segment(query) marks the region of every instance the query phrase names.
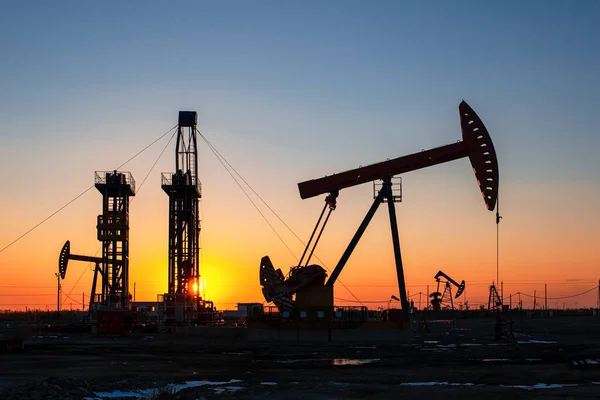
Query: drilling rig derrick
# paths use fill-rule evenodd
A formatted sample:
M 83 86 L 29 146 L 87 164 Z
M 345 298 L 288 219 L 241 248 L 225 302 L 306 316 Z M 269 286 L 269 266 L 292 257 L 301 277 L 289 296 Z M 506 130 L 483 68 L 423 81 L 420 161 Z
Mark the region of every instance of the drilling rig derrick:
M 70 247 L 70 241 L 67 240 L 60 252 L 58 270 L 59 283 L 65 277 L 69 260 L 89 262 L 95 264 L 93 280 L 88 311 L 91 319 L 96 318 L 98 333 L 114 333 L 121 334 L 131 329 L 131 317 L 130 306 L 131 296 L 129 292 L 129 207 L 130 197 L 135 196 L 135 181 L 129 172 L 113 171 L 95 172 L 95 186 L 102 195 L 102 213 L 97 218 L 97 238 L 101 243 L 101 249 L 102 253 L 100 257 L 71 254 Z M 96 287 L 100 284 L 100 290 Z
M 175 173 L 162 173 L 161 180 L 162 188 L 169 197 L 168 282 L 168 292 L 164 295 L 166 323 L 190 323 L 198 318 L 200 312 L 205 309 L 206 304 L 199 295 L 200 276 L 199 267 L 199 236 L 200 232 L 199 203 L 201 196 L 201 184 L 198 178 L 197 123 L 197 113 L 193 111 L 180 111 L 177 129 L 177 137 L 175 153 Z

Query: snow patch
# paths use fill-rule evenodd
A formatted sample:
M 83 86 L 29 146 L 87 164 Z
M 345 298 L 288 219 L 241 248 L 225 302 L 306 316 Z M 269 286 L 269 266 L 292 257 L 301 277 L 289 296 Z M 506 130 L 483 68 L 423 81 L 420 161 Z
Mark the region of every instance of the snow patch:
M 241 386 L 225 386 L 223 387 L 219 387 L 212 389 L 214 390 L 216 394 L 222 394 L 225 392 L 234 392 L 245 389 Z
M 259 384 L 269 386 L 273 386 L 279 384 L 276 382 L 262 382 Z
M 600 364 L 599 360 L 590 359 L 587 359 L 583 360 L 576 360 L 572 361 L 572 363 L 574 366 L 583 365 L 596 365 Z
M 95 392 L 93 393 L 101 399 L 105 399 L 125 397 L 141 398 L 159 393 L 161 389 L 155 388 L 147 389 L 123 392 L 125 391 L 116 390 L 111 392 Z M 217 386 L 243 382 L 240 380 L 232 379 L 226 382 L 202 381 L 188 381 L 182 384 L 169 384 L 164 388 L 172 393 L 176 393 L 182 390 L 195 387 L 206 386 Z M 92 400 L 93 398 L 88 399 Z

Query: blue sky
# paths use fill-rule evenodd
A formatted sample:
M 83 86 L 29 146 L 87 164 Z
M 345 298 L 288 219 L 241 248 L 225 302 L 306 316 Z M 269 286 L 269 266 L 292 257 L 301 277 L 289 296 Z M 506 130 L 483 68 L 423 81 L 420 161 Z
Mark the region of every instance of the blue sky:
M 30 227 L 91 184 L 94 171 L 114 168 L 175 124 L 178 110 L 191 109 L 199 112 L 199 128 L 267 200 L 309 234 L 318 205 L 299 201 L 297 182 L 460 140 L 457 105 L 464 98 L 486 123 L 498 152 L 506 229 L 515 233 L 513 252 L 518 253 L 518 244 L 535 237 L 542 255 L 546 236 L 549 244 L 573 240 L 572 246 L 583 245 L 582 239 L 559 237 L 556 232 L 577 232 L 589 238 L 600 235 L 594 203 L 600 193 L 600 114 L 600 2 L 594 1 L 304 1 L 207 2 L 159 1 L 50 2 L 0 0 L 0 167 L 5 179 L 0 205 L 7 213 L 1 216 Z M 455 163 L 407 175 L 403 209 L 409 210 L 411 196 L 432 206 L 420 209 L 423 216 L 440 203 L 447 202 L 454 208 L 440 208 L 430 217 L 438 222 L 462 204 L 484 208 L 465 159 Z M 214 209 L 214 224 L 250 216 L 253 207 L 237 208 L 244 199 L 204 146 L 200 161 L 208 220 Z M 146 211 L 166 213 L 165 198 L 159 187 L 159 172 L 172 170 L 172 149 L 158 165 L 136 207 Z M 368 206 L 371 188 L 349 189 L 346 201 L 360 210 Z M 94 193 L 73 211 L 80 219 L 98 212 L 100 201 Z M 156 149 L 130 168 L 139 183 L 161 149 Z M 62 229 L 56 244 L 49 245 L 50 264 L 55 265 L 53 249 L 70 234 L 58 218 L 43 234 Z M 24 230 L 6 225 L 0 229 L 0 248 Z M 592 269 L 600 262 L 597 254 L 577 261 Z M 212 200 L 231 206 L 224 215 Z M 91 248 L 95 248 L 93 223 L 89 221 Z M 162 225 L 147 230 L 165 231 Z M 14 193 L 23 197 L 17 204 Z
M 505 160 L 504 176 L 520 179 L 527 164 L 526 179 L 595 179 L 598 120 L 595 113 L 599 108 L 600 33 L 597 22 L 600 17 L 600 5 L 592 1 L 547 1 L 505 2 L 500 6 L 487 2 L 351 2 L 225 2 L 106 2 L 102 3 L 13 1 L 4 3 L 0 23 L 0 45 L 4 54 L 0 62 L 1 120 L 15 128 L 24 120 L 48 123 L 77 117 L 84 125 L 148 114 L 168 118 L 180 107 L 196 107 L 200 111 L 202 126 L 222 126 L 225 120 L 233 133 L 241 131 L 261 142 L 305 152 L 360 149 L 366 162 L 396 155 L 380 152 L 388 137 L 404 136 L 407 152 L 455 139 L 455 107 L 463 97 L 487 120 L 504 119 L 505 132 L 493 132 L 500 151 L 509 145 L 513 151 Z M 565 154 L 572 162 L 560 169 L 549 166 Z M 32 129 L 28 135 L 49 141 L 41 129 Z M 3 130 L 2 137 L 13 135 Z

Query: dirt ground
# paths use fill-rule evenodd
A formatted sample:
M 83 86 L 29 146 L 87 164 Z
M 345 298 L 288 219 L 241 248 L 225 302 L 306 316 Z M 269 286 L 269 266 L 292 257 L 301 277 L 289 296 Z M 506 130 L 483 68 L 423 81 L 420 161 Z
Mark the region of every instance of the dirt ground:
M 217 338 L 183 337 L 166 334 L 135 335 L 125 338 L 99 338 L 88 335 L 36 336 L 27 339 L 25 352 L 0 354 L 0 399 L 76 399 L 127 398 L 204 399 L 223 398 L 248 399 L 261 398 L 290 399 L 390 399 L 408 395 L 429 396 L 448 399 L 502 398 L 519 399 L 600 398 L 600 318 L 594 317 L 516 318 L 514 341 L 497 342 L 493 340 L 494 318 L 478 318 L 430 323 L 430 332 L 417 332 L 411 343 L 363 343 L 341 344 L 315 343 L 249 343 L 241 339 L 224 341 Z

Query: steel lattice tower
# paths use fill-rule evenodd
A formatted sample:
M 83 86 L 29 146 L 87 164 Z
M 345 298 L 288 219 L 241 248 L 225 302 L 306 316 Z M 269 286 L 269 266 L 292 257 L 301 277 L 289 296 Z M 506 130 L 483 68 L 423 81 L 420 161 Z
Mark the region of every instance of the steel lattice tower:
M 168 257 L 168 295 L 185 295 L 186 300 L 197 304 L 199 300 L 198 292 L 199 282 L 199 240 L 200 226 L 198 206 L 201 195 L 201 184 L 197 178 L 198 164 L 197 141 L 197 113 L 192 111 L 180 111 L 177 130 L 176 157 L 175 173 L 162 173 L 162 189 L 169 195 L 169 234 Z
M 111 172 L 95 172 L 95 186 L 103 196 L 102 214 L 97 217 L 97 239 L 102 242 L 101 292 L 96 302 L 101 306 L 107 306 L 111 308 L 127 308 L 129 304 L 128 276 L 129 262 L 129 197 L 135 196 L 135 182 L 130 172 L 119 172 L 115 170 Z M 93 291 L 94 293 L 96 283 L 94 278 Z

